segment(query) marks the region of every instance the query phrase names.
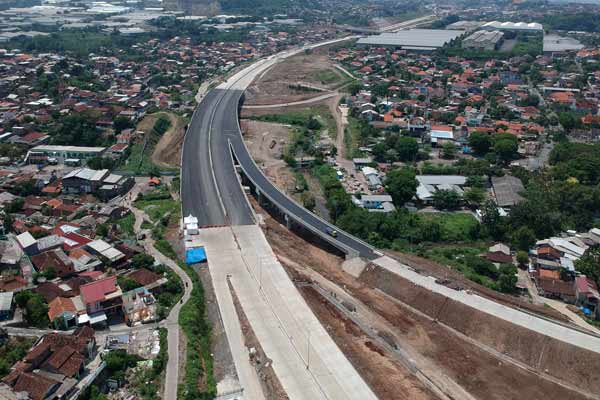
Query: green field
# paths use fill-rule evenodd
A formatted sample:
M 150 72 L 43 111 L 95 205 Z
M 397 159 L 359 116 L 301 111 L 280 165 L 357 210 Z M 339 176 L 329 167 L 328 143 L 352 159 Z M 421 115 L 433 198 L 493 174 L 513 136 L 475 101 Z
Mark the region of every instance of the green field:
M 311 78 L 325 85 L 330 85 L 341 81 L 342 79 L 339 74 L 332 70 L 328 69 L 318 70 L 311 74 Z
M 473 215 L 465 213 L 423 213 L 418 215 L 425 221 L 434 221 L 439 223 L 441 227 L 441 241 L 448 242 L 458 242 L 468 240 L 471 236 L 471 232 L 479 228 L 479 222 L 475 219 Z

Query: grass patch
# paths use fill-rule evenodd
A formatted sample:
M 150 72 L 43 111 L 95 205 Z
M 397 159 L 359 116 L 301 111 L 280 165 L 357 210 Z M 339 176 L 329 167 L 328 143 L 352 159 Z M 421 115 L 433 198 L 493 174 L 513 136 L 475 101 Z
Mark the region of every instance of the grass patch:
M 312 79 L 320 82 L 321 84 L 328 85 L 341 81 L 340 75 L 332 70 L 328 69 L 318 70 L 311 74 Z
M 161 199 L 155 199 L 157 200 L 143 198 L 136 201 L 135 206 L 145 212 L 150 218 L 152 222 L 160 222 L 167 227 L 169 221 L 180 217 L 180 211 L 181 209 L 179 201 L 173 200 L 169 195 L 169 198 Z
M 166 200 L 160 200 L 144 201 L 136 202 L 136 207 L 140 208 L 146 212 L 153 222 L 159 221 L 163 218 L 168 214 L 171 218 L 175 217 L 179 217 L 180 213 L 180 203 L 172 199 Z
M 461 213 L 423 213 L 418 215 L 426 221 L 436 222 L 440 224 L 441 230 L 441 241 L 448 242 L 458 242 L 462 241 L 466 238 L 472 237 L 472 233 L 479 228 L 479 223 L 471 214 Z
M 423 256 L 444 265 L 447 265 L 464 275 L 468 279 L 492 289 L 496 290 L 496 285 L 494 280 L 489 277 L 479 274 L 467 265 L 464 259 L 471 257 L 476 257 L 487 250 L 489 243 L 485 242 L 475 242 L 465 246 L 438 246 L 432 247 L 424 251 Z
M 181 308 L 178 322 L 187 339 L 187 346 L 184 382 L 178 386 L 178 399 L 191 400 L 212 400 L 216 395 L 216 384 L 213 373 L 213 360 L 211 354 L 211 327 L 207 320 L 203 286 L 194 270 L 186 264 L 178 261 L 176 253 L 168 241 L 161 239 L 156 242 L 155 247 L 166 256 L 177 262 L 180 267 L 186 272 L 192 281 L 192 289 L 189 301 Z
M 333 116 L 327 106 L 314 106 L 295 111 L 278 114 L 270 114 L 248 117 L 251 119 L 266 122 L 270 122 L 296 126 L 307 127 L 312 116 L 315 118 L 321 123 L 323 129 L 327 129 L 328 134 L 331 138 L 335 138 L 337 135 L 337 125 Z
M 345 157 L 350 160 L 357 155 L 359 146 L 360 130 L 361 130 L 359 121 L 355 118 L 349 115 L 347 116 L 348 124 L 344 132 Z
M 161 170 L 170 170 L 171 168 L 160 167 L 154 164 L 151 159 L 154 149 L 160 138 L 170 129 L 175 129 L 171 122 L 170 117 L 181 118 L 176 115 L 164 112 L 160 112 L 146 116 L 137 126 L 135 130 L 146 132 L 144 139 L 139 143 L 133 144 L 130 148 L 129 156 L 124 160 L 118 168 L 119 170 L 132 172 L 139 175 L 148 175 L 152 173 L 156 173 Z
M 129 213 L 124 217 L 116 220 L 114 224 L 118 225 L 120 230 L 124 235 L 129 236 L 133 236 L 135 235 L 134 228 L 135 221 L 135 217 L 133 213 Z

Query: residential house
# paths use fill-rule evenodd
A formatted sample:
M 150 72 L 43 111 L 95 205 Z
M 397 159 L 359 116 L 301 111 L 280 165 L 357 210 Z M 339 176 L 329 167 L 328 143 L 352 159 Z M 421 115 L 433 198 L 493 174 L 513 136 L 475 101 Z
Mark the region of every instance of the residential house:
M 64 192 L 68 194 L 93 193 L 98 191 L 98 190 L 103 184 L 104 179 L 109 176 L 109 171 L 107 169 L 101 170 L 94 170 L 86 168 L 80 168 L 72 171 L 63 177 L 62 182 Z
M 360 199 L 361 206 L 366 209 L 370 211 L 379 212 L 391 212 L 395 210 L 392 199 L 391 195 L 362 195 Z
M 69 329 L 76 326 L 77 322 L 77 310 L 74 303 L 70 298 L 57 297 L 48 304 L 48 316 L 51 323 L 55 329 Z
M 432 203 L 435 192 L 439 190 L 450 190 L 462 195 L 463 193 L 462 187 L 466 184 L 467 177 L 456 175 L 418 175 L 416 177 L 418 184 L 416 196 L 419 201 L 426 203 Z
M 156 300 L 150 291 L 146 287 L 141 287 L 127 292 L 123 294 L 123 310 L 126 322 L 129 326 L 133 326 L 137 324 L 152 322 L 157 320 Z
M 109 315 L 119 313 L 122 308 L 122 292 L 114 275 L 106 278 L 101 279 L 85 284 L 80 287 L 80 293 L 81 299 L 86 310 L 86 314 L 80 316 L 78 322 L 80 324 L 88 322 L 93 325 L 107 321 Z

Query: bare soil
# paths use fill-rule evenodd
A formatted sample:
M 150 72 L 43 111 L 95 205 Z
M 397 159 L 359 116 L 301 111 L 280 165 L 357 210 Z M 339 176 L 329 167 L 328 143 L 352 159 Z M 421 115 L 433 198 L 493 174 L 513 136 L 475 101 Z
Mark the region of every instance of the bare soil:
M 600 382 L 594 378 L 600 365 L 600 355 L 545 336 L 497 318 L 414 285 L 410 282 L 378 267 L 370 266 L 364 270 L 359 279 L 362 283 L 382 291 L 463 334 L 510 357 L 527 365 L 537 371 L 544 372 L 573 386 L 591 393 L 600 394 Z M 535 385 L 549 382 L 539 378 Z M 457 351 L 456 346 L 452 345 L 448 350 Z M 567 398 L 577 398 L 574 392 Z M 556 390 L 563 389 L 554 384 Z M 443 356 L 438 361 L 446 361 Z M 515 372 L 526 373 L 522 370 Z M 449 335 L 439 336 L 444 338 Z
M 282 158 L 286 146 L 290 141 L 291 129 L 283 124 L 249 120 L 241 120 L 241 127 L 246 145 L 254 160 L 260 165 L 266 167 L 277 167 L 285 164 Z
M 386 400 L 427 400 L 437 398 L 418 381 L 405 367 L 390 359 L 380 347 L 372 342 L 355 323 L 344 316 L 318 293 L 312 287 L 305 287 L 299 288 L 303 296 L 322 324 L 328 328 L 328 332 L 340 347 L 342 351 L 373 390 L 379 399 Z
M 477 399 L 543 399 L 548 400 L 571 399 L 585 399 L 580 394 L 495 356 L 481 347 L 464 339 L 441 324 L 437 324 L 394 301 L 379 290 L 389 291 L 406 303 L 427 314 L 437 315 L 443 301 L 417 292 L 407 284 L 370 268 L 370 272 L 363 272 L 359 281 L 341 270 L 342 259 L 324 251 L 292 233 L 266 214 L 263 229 L 275 253 L 282 258 L 286 257 L 318 273 L 335 283 L 393 326 L 393 334 L 416 350 Z M 479 315 L 468 308 L 458 310 L 445 304 L 440 318 L 444 324 L 457 325 L 455 329 L 492 347 L 498 346 L 517 360 L 539 361 L 533 364 L 535 369 L 542 371 L 548 369 L 549 373 L 593 393 L 599 393 L 592 377 L 598 368 L 593 356 L 579 352 L 571 346 L 554 344 L 542 352 L 539 345 L 548 346 L 544 338 L 532 336 L 527 331 L 495 319 Z M 385 376 L 389 380 L 398 373 L 400 381 L 409 382 L 400 370 L 394 371 L 389 369 L 389 364 L 379 363 L 372 366 L 367 362 L 381 353 L 368 348 L 365 341 L 361 347 L 355 343 L 355 337 L 340 333 L 339 317 L 334 317 L 330 311 L 324 312 L 322 307 L 315 307 L 314 311 L 326 326 L 338 327 L 332 335 L 342 350 L 349 348 L 357 354 L 349 357 L 353 362 L 366 363 L 370 367 L 357 367 L 360 372 L 365 368 L 369 369 L 369 376 L 363 375 L 376 393 L 384 393 L 386 389 L 376 382 L 368 380 L 371 374 Z M 460 320 L 470 328 L 457 326 Z M 308 301 L 314 307 L 315 301 Z
M 326 91 L 333 90 L 348 80 L 345 75 L 334 67 L 328 56 L 328 47 L 323 47 L 315 50 L 309 54 L 299 54 L 275 65 L 252 83 L 245 94 L 245 104 L 251 105 L 274 104 L 293 102 L 308 99 Z M 324 71 L 328 75 L 336 78 L 331 80 L 324 80 L 319 79 Z M 291 86 L 302 85 L 305 89 L 291 88 Z
M 181 163 L 181 154 L 185 133 L 185 121 L 180 117 L 171 113 L 158 113 L 157 116 L 163 115 L 171 120 L 171 126 L 161 137 L 154 149 L 152 156 L 152 162 L 158 166 L 167 167 L 179 167 Z

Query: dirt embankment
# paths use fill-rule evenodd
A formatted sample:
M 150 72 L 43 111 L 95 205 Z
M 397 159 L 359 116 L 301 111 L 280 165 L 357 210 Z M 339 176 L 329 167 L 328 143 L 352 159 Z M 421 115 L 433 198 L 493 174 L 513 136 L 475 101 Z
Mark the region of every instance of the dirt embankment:
M 462 274 L 436 262 L 411 254 L 388 250 L 386 253 L 403 263 L 418 271 L 425 271 L 432 276 L 442 279 L 448 279 L 485 297 L 512 307 L 524 309 L 559 321 L 566 322 L 570 321 L 565 315 L 553 309 L 535 304 L 529 303 L 515 297 L 498 292 L 476 283 L 468 279 Z
M 396 287 L 396 282 L 391 278 L 368 271 L 359 281 L 341 270 L 342 259 L 312 245 L 289 231 L 265 214 L 265 233 L 275 253 L 293 260 L 308 269 L 313 270 L 340 286 L 375 313 L 386 320 L 393 328 L 393 334 L 400 344 L 413 348 L 476 398 L 498 400 L 516 399 L 573 400 L 586 398 L 581 395 L 500 358 L 457 335 L 440 324 L 433 323 L 428 319 L 395 302 L 375 287 Z M 377 388 L 376 376 L 388 376 L 388 383 L 397 378 L 402 382 L 411 382 L 402 369 L 389 369 L 389 362 L 372 364 L 368 360 L 375 359 L 374 350 L 364 345 L 356 345 L 361 341 L 354 336 L 350 327 L 340 326 L 340 318 L 308 298 L 306 299 L 325 326 L 329 326 L 334 340 L 377 393 L 385 393 L 386 388 Z M 464 316 L 473 326 L 468 332 L 477 337 L 476 329 L 495 339 L 513 335 L 513 340 L 506 343 L 506 348 L 514 347 L 521 350 L 531 359 L 536 351 L 527 349 L 540 339 L 522 335 L 510 326 L 503 326 L 494 321 L 446 308 L 443 314 L 454 313 L 454 318 L 460 320 Z M 564 351 L 557 346 L 553 348 L 560 354 L 545 354 L 539 367 L 542 372 L 548 363 L 558 365 L 562 358 L 565 369 L 577 361 L 577 357 L 588 357 L 584 355 L 563 355 Z M 590 380 L 597 368 L 596 364 L 590 362 L 581 382 L 591 389 L 594 384 Z M 425 297 L 415 300 L 413 296 L 406 302 L 415 301 L 425 309 L 428 302 L 440 300 Z M 578 374 L 573 371 L 563 371 L 563 379 L 567 380 L 568 376 Z M 409 291 L 403 284 L 397 291 Z M 430 307 L 430 312 L 440 308 Z M 394 398 L 383 395 L 381 399 Z M 347 328 L 350 333 L 343 334 Z M 363 368 L 370 369 L 367 374 Z M 348 349 L 357 354 L 352 355 Z
M 161 113 L 153 114 L 154 122 L 161 116 L 168 118 L 171 123 L 171 125 L 167 131 L 161 136 L 154 148 L 152 156 L 152 162 L 161 167 L 179 167 L 181 162 L 181 152 L 183 145 L 186 123 L 180 116 L 170 113 L 162 112 Z M 155 125 L 152 122 L 152 127 Z
M 597 378 L 597 372 L 600 368 L 600 355 L 545 336 L 502 320 L 414 285 L 413 283 L 379 267 L 371 266 L 364 270 L 360 277 L 361 282 L 371 287 L 380 289 L 387 294 L 417 309 L 425 314 L 479 342 L 526 364 L 534 369 L 548 374 L 590 393 L 600 393 L 600 382 Z
M 338 344 L 343 343 L 340 347 L 343 352 L 355 367 L 359 373 L 368 383 L 379 399 L 400 400 L 433 400 L 437 397 L 421 384 L 406 368 L 390 359 L 378 345 L 373 343 L 355 323 L 344 316 L 318 293 L 312 287 L 300 287 L 301 293 L 311 308 L 323 324 L 328 328 L 328 332 Z

